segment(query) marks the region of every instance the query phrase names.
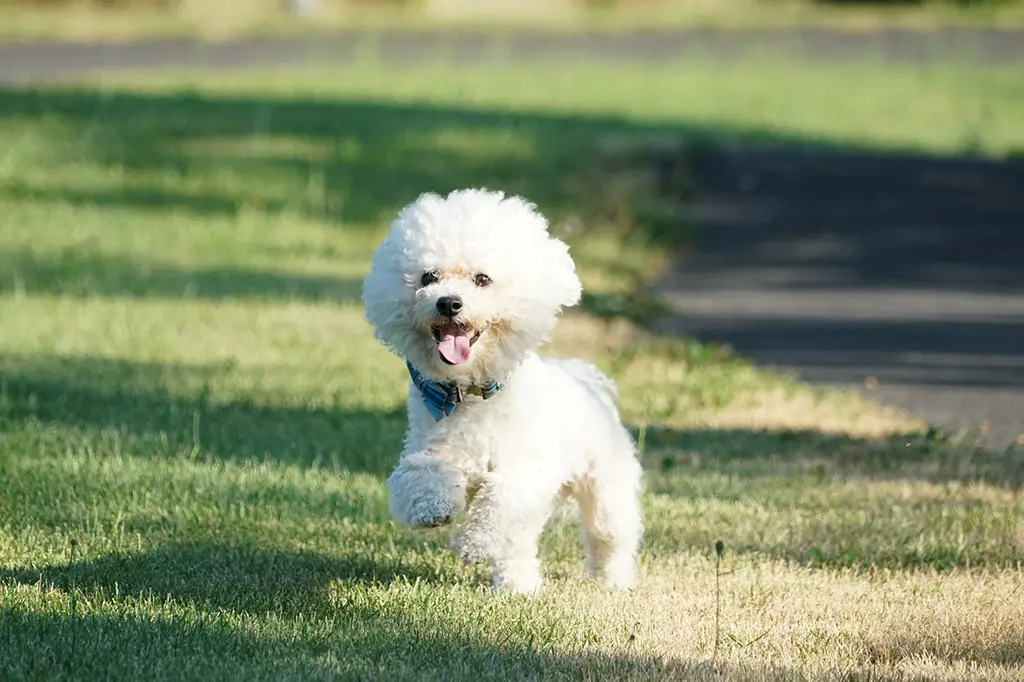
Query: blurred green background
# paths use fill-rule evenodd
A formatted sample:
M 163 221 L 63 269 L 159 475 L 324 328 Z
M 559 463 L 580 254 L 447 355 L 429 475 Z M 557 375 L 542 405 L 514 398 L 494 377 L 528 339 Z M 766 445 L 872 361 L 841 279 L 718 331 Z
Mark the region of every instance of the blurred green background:
M 0 0 L 0 35 L 23 38 L 44 37 L 124 39 L 146 35 L 193 35 L 216 39 L 243 34 L 330 30 L 355 26 L 452 26 L 498 28 L 529 26 L 555 30 L 571 30 L 585 27 L 756 26 L 828 25 L 855 28 L 891 26 L 931 27 L 949 25 L 1017 26 L 1022 22 L 1024 3 L 1017 0 L 727 0 L 221 0 L 212 3 L 201 0 Z

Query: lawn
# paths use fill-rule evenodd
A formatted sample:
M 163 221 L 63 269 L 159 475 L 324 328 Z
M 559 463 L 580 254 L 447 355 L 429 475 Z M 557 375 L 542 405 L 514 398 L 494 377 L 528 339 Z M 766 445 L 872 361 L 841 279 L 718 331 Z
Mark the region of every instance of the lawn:
M 644 148 L 670 136 L 684 140 L 683 158 L 717 144 L 781 143 L 1000 155 L 1024 150 L 1024 82 L 1019 71 L 918 71 L 862 67 L 824 70 L 766 63 L 736 67 L 482 69 L 352 69 L 112 77 L 78 85 L 0 89 L 0 672 L 1 679 L 464 679 L 1019 680 L 1024 673 L 1024 462 L 1019 452 L 990 453 L 848 395 L 819 393 L 694 341 L 652 338 L 624 314 L 635 304 L 657 311 L 641 287 L 688 234 L 679 217 L 685 172 L 655 178 L 638 153 L 607 156 L 609 147 Z M 447 555 L 445 531 L 409 532 L 389 523 L 384 479 L 398 458 L 404 422 L 405 367 L 376 344 L 360 313 L 360 281 L 390 215 L 419 193 L 470 185 L 502 187 L 535 199 L 571 243 L 589 293 L 585 307 L 567 316 L 549 351 L 589 357 L 621 382 L 623 412 L 643 445 L 647 526 L 640 585 L 634 594 L 613 594 L 584 581 L 572 518 L 554 522 L 542 545 L 549 587 L 537 600 L 489 595 L 486 575 Z M 726 543 L 717 582 L 714 540 Z

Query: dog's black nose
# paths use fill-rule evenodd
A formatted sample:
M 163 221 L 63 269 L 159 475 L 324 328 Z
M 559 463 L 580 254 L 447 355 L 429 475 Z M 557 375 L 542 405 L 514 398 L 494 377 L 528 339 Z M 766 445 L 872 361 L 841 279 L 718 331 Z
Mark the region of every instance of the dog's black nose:
M 448 317 L 454 317 L 463 309 L 463 303 L 461 298 L 457 296 L 445 296 L 437 299 L 436 307 L 441 314 Z

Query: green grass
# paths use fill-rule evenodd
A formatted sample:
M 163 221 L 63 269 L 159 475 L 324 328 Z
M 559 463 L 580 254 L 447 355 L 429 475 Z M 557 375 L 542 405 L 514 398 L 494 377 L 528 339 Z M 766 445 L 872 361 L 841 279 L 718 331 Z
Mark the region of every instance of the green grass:
M 600 154 L 612 138 L 636 143 L 678 135 L 695 150 L 726 141 L 895 148 L 920 152 L 1003 154 L 1024 147 L 1021 73 L 853 69 L 830 71 L 764 64 L 739 68 L 618 68 L 346 70 L 205 75 L 152 74 L 60 88 L 0 90 L 0 676 L 4 679 L 722 679 L 1020 679 L 1022 655 L 1023 469 L 1019 453 L 988 453 L 922 429 L 901 416 L 844 395 L 822 395 L 695 342 L 651 338 L 616 314 L 688 234 L 645 166 Z M 384 479 L 398 458 L 404 423 L 402 364 L 375 343 L 358 304 L 360 281 L 389 216 L 420 192 L 467 185 L 497 186 L 535 198 L 573 246 L 590 296 L 586 310 L 567 316 L 550 350 L 592 358 L 621 382 L 624 418 L 643 436 L 648 527 L 640 589 L 633 595 L 613 595 L 583 581 L 573 522 L 556 522 L 543 541 L 550 588 L 537 600 L 490 596 L 484 572 L 462 566 L 446 552 L 444 531 L 411 533 L 389 523 Z M 726 540 L 719 653 L 715 661 L 713 541 Z

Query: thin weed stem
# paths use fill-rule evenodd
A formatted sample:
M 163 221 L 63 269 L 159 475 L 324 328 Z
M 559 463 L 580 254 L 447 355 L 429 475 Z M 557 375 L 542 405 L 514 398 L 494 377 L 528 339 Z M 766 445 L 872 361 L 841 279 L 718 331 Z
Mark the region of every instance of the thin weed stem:
M 724 542 L 721 540 L 716 540 L 715 545 L 715 552 L 716 556 L 715 569 L 715 633 L 714 646 L 712 660 L 712 666 L 716 664 L 719 649 L 720 639 L 720 622 L 721 600 L 720 580 L 721 574 L 720 567 L 722 558 L 724 551 Z

